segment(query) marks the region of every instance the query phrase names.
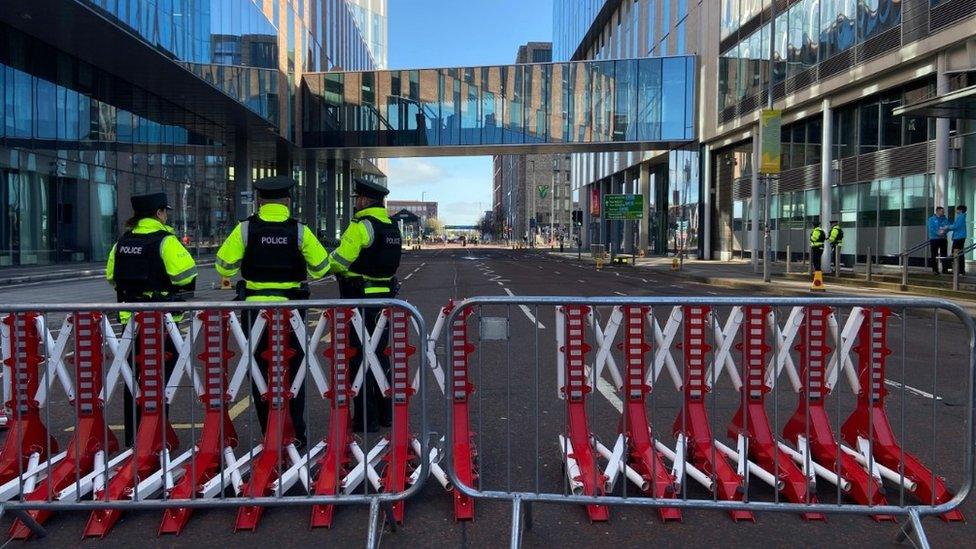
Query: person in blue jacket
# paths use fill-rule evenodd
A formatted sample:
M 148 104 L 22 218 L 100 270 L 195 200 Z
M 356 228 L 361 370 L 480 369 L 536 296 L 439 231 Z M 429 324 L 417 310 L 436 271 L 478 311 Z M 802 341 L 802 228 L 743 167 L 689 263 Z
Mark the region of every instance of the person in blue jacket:
M 927 225 L 928 237 L 930 245 L 930 251 L 931 263 L 933 274 L 939 275 L 939 258 L 941 258 L 942 268 L 943 273 L 949 273 L 949 261 L 947 257 L 948 250 L 947 231 L 949 224 L 944 208 L 940 206 L 936 208 L 935 213 L 928 218 Z
M 947 229 L 952 232 L 952 242 L 951 249 L 953 256 L 965 248 L 965 241 L 968 235 L 967 207 L 964 205 L 957 205 L 955 218 L 952 223 Z M 965 276 L 965 258 L 961 257 L 958 261 L 958 265 L 953 268 L 958 268 L 960 276 Z

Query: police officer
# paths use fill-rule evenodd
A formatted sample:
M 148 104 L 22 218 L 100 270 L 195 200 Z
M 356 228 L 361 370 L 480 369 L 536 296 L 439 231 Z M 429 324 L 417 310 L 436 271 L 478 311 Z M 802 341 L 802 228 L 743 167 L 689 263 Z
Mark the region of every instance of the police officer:
M 127 230 L 111 249 L 106 266 L 106 279 L 115 287 L 118 303 L 162 302 L 177 300 L 180 293 L 192 292 L 195 288 L 197 269 L 194 259 L 175 235 L 174 229 L 166 224 L 170 208 L 165 192 L 131 196 L 131 203 L 134 214 L 125 224 Z M 124 439 L 126 446 L 131 446 L 135 429 L 134 415 L 139 413 L 134 407 L 130 391 L 126 388 L 124 395 Z M 165 368 L 167 379 L 175 364 L 179 352 L 169 337 L 164 337 L 166 355 Z M 119 314 L 119 321 L 125 325 L 131 317 L 131 312 L 122 310 Z M 134 343 L 133 353 L 138 353 L 138 337 Z M 181 314 L 174 314 L 173 319 L 178 322 L 182 319 Z
M 824 230 L 817 224 L 812 230 L 810 236 L 810 247 L 811 259 L 814 271 L 822 271 L 822 256 L 825 243 L 827 236 Z
M 306 278 L 320 279 L 328 269 L 328 255 L 309 227 L 290 217 L 291 191 L 295 184 L 293 179 L 286 177 L 269 177 L 254 182 L 257 198 L 258 212 L 236 226 L 218 250 L 215 267 L 219 275 L 230 278 L 240 272 L 243 280 L 238 283 L 238 298 L 247 301 L 275 302 L 309 298 Z M 296 445 L 300 447 L 307 443 L 304 414 L 305 392 L 304 386 L 290 402 L 290 413 L 296 436 Z M 262 399 L 257 387 L 252 384 L 253 400 L 262 429 L 266 428 L 268 413 L 268 403 Z M 291 376 L 295 375 L 304 358 L 297 336 L 291 331 L 290 348 L 295 352 L 289 364 Z M 254 347 L 254 356 L 266 378 L 268 364 L 263 355 L 268 346 L 267 329 Z M 245 325 L 249 327 L 253 322 L 257 311 L 250 311 L 245 315 Z
M 842 248 L 844 233 L 838 221 L 835 219 L 831 221 L 831 225 L 828 236 L 828 240 L 830 243 L 830 251 L 832 259 L 838 257 L 837 250 Z M 840 265 L 838 264 L 833 265 L 834 273 L 840 273 Z
M 342 235 L 339 246 L 329 255 L 329 271 L 337 276 L 341 299 L 392 298 L 397 295 L 398 285 L 395 275 L 399 266 L 402 250 L 401 232 L 389 217 L 383 202 L 389 191 L 385 187 L 357 178 L 354 189 L 355 198 L 353 219 Z M 390 399 L 382 395 L 373 377 L 368 375 L 362 389 L 355 398 L 353 428 L 357 431 L 376 431 L 380 425 L 387 426 L 391 425 L 392 413 Z M 389 333 L 388 327 L 382 334 L 376 355 L 385 373 L 389 376 L 389 360 L 382 351 L 387 345 Z M 366 329 L 372 334 L 382 310 L 378 308 L 365 308 L 363 317 Z M 354 359 L 353 372 L 362 366 L 362 343 L 353 328 L 351 342 L 359 350 Z M 366 400 L 364 409 L 363 397 L 365 393 Z

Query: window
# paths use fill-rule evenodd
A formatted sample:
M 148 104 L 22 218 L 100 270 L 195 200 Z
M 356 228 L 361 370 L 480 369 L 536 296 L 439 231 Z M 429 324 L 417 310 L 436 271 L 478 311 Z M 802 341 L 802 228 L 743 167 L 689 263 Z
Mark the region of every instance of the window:
M 879 143 L 879 116 L 880 106 L 878 102 L 862 105 L 859 110 L 859 154 L 865 154 L 877 151 Z
M 858 26 L 858 39 L 863 41 L 871 38 L 901 23 L 901 0 L 860 0 L 858 4 L 857 16 Z
M 820 39 L 821 59 L 827 59 L 852 47 L 855 41 L 854 23 L 856 11 L 855 0 L 826 0 L 821 3 L 821 12 L 820 16 L 821 24 Z
M 900 106 L 902 102 L 900 90 L 893 94 L 882 98 L 880 106 L 881 122 L 881 148 L 884 149 L 902 146 L 902 128 L 903 118 L 899 116 L 894 116 L 892 112 L 894 108 Z

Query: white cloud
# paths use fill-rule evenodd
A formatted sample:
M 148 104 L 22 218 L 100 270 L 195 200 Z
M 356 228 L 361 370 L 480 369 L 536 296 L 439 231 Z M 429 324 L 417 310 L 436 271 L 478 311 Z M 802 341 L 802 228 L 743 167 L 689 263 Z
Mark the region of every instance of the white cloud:
M 455 201 L 439 205 L 439 216 L 444 223 L 450 225 L 471 225 L 476 224 L 483 214 L 486 209 L 490 209 L 490 203 L 479 202 L 475 201 Z
M 406 186 L 427 185 L 436 183 L 447 176 L 447 172 L 439 165 L 422 158 L 403 158 L 390 160 L 387 176 L 391 188 Z

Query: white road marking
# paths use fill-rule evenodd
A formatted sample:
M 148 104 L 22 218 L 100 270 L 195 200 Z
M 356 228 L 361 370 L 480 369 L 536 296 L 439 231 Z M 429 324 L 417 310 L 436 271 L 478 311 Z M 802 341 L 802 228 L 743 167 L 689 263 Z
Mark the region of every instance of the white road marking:
M 580 283 L 585 283 L 585 281 L 581 279 L 578 279 L 577 282 Z
M 404 277 L 404 280 L 408 280 L 412 275 L 413 277 L 414 272 L 412 272 L 410 273 Z
M 928 399 L 934 399 L 938 401 L 942 401 L 943 397 L 918 389 L 908 385 L 904 385 L 904 390 L 909 393 Z M 885 384 L 891 387 L 900 389 L 902 388 L 902 384 L 898 382 L 887 379 L 885 379 Z
M 545 329 L 545 326 L 534 317 L 531 313 L 529 309 L 526 305 L 518 305 L 523 312 L 529 319 L 529 320 L 537 325 L 539 329 Z M 503 287 L 504 291 L 510 296 L 516 296 L 513 292 L 507 288 Z
M 620 296 L 626 296 L 627 294 L 617 291 L 612 292 Z
M 641 278 L 642 282 L 647 283 L 648 283 L 648 280 L 644 278 Z
M 561 274 L 560 271 L 555 271 L 556 276 L 557 275 Z

